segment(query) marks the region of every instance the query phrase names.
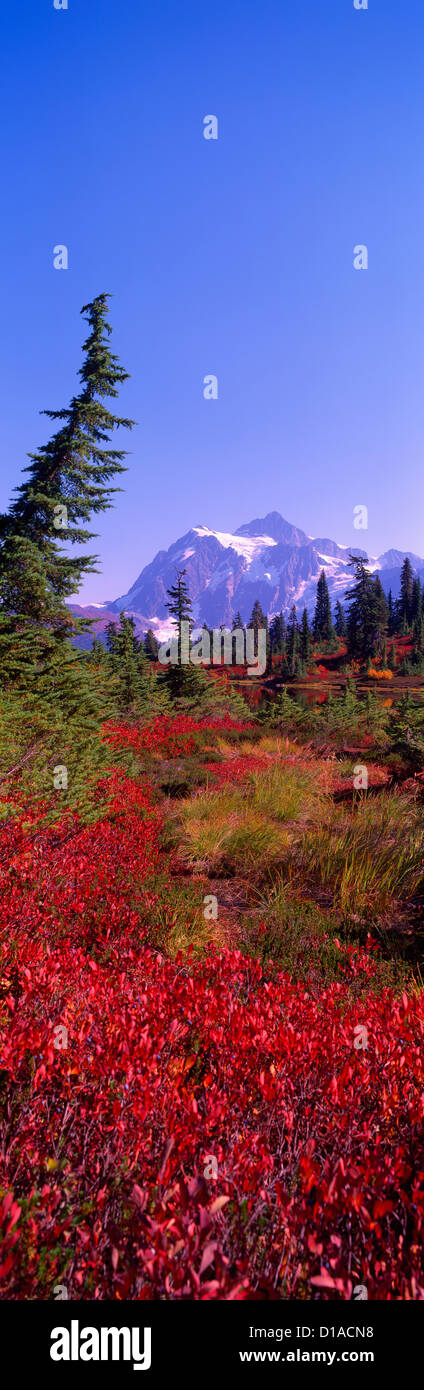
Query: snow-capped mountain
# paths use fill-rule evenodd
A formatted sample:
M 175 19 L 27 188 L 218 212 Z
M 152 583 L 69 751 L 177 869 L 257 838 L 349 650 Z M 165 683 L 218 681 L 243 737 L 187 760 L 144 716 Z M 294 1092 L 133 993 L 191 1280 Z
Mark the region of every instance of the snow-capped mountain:
M 332 602 L 343 597 L 352 577 L 348 568 L 349 548 L 325 537 L 313 538 L 285 520 L 277 511 L 240 526 L 234 534 L 213 530 L 205 525 L 196 525 L 166 551 L 160 551 L 152 562 L 144 568 L 128 593 L 105 605 L 109 613 L 117 613 L 124 609 L 136 618 L 138 630 L 152 629 L 159 638 L 166 637 L 170 627 L 166 606 L 167 590 L 175 582 L 176 570 L 185 569 L 196 622 L 200 626 L 204 621 L 211 627 L 230 626 L 238 610 L 244 622 L 248 622 L 256 598 L 267 615 L 282 611 L 287 615 L 293 602 L 312 611 L 315 603 L 317 581 L 321 570 L 325 570 Z M 424 578 L 424 559 L 409 552 L 390 550 L 378 557 L 369 557 L 369 568 L 380 571 L 386 593 L 391 586 L 394 597 L 398 593 L 401 566 L 407 552 L 415 571 Z M 362 555 L 368 553 L 353 544 L 355 554 Z

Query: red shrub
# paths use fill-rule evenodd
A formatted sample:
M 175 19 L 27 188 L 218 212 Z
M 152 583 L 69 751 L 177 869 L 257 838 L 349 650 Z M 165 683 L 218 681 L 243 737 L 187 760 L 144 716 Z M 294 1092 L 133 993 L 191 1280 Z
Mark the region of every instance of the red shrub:
M 112 745 L 132 747 L 137 753 L 146 748 L 153 752 L 159 751 L 165 756 L 172 757 L 193 752 L 198 745 L 198 734 L 202 731 L 212 730 L 223 732 L 246 730 L 250 725 L 233 720 L 228 716 L 212 719 L 194 720 L 191 716 L 181 715 L 174 717 L 159 715 L 147 724 L 130 726 L 110 722 L 105 729 L 105 736 Z
M 424 1297 L 422 1242 L 424 1209 L 424 997 L 372 993 L 372 952 L 340 949 L 341 980 L 318 995 L 282 973 L 272 979 L 237 951 L 169 961 L 150 949 L 139 927 L 149 907 L 153 923 L 158 906 L 154 877 L 158 859 L 158 817 L 145 790 L 116 774 L 112 779 L 109 819 L 87 828 L 33 832 L 21 826 L 3 827 L 3 847 L 14 851 L 7 871 L 2 857 L 0 1016 L 1 1145 L 0 1270 L 5 1297 L 51 1299 L 56 1284 L 65 1284 L 70 1297 L 237 1299 L 252 1296 L 350 1298 L 354 1284 L 365 1284 L 371 1299 Z
M 239 757 L 235 756 L 227 758 L 221 763 L 203 763 L 204 770 L 214 775 L 220 784 L 224 783 L 237 784 L 246 781 L 251 774 L 272 767 L 272 760 L 265 756 L 243 755 Z

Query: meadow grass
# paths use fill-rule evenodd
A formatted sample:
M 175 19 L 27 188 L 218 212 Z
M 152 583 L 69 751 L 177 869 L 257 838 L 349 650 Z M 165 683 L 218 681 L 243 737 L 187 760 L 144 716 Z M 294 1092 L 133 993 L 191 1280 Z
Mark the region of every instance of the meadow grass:
M 335 771 L 351 771 L 350 759 L 339 763 L 321 757 L 289 740 L 271 736 L 259 737 L 255 746 L 250 740 L 240 740 L 236 757 L 250 756 L 245 783 L 210 787 L 180 802 L 175 833 L 181 856 L 189 867 L 251 880 L 252 889 L 279 876 L 297 890 L 301 887 L 311 896 L 319 890 L 326 892 L 336 912 L 375 921 L 394 914 L 419 893 L 423 883 L 424 831 L 416 799 L 397 790 L 382 790 L 378 796 L 354 793 L 350 803 L 335 804 L 330 794 Z M 230 759 L 235 750 L 227 739 L 219 737 L 216 746 L 221 757 Z M 269 757 L 269 765 L 251 769 L 252 749 L 259 758 Z
M 306 822 L 317 824 L 323 815 L 327 797 L 328 771 L 324 764 L 299 759 L 291 762 L 279 757 L 269 768 L 249 772 L 245 785 L 206 790 L 182 803 L 180 826 L 182 833 L 180 852 L 189 864 L 206 866 L 215 872 L 226 872 L 252 876 L 256 880 L 266 877 L 271 868 L 286 862 L 290 858 L 292 842 Z M 275 749 L 276 741 L 266 740 L 267 744 Z
M 259 813 L 247 804 L 245 794 L 240 789 L 226 789 L 221 792 L 206 791 L 184 804 L 182 816 L 182 839 L 179 846 L 179 852 L 189 865 L 206 867 L 213 872 L 236 872 L 243 876 L 262 872 L 278 861 L 287 849 L 287 839 L 276 824 L 264 820 Z
M 268 819 L 274 819 L 279 822 L 285 822 L 305 820 L 314 822 L 323 814 L 329 788 L 329 772 L 325 765 L 313 761 L 290 764 L 282 762 L 274 764 L 271 768 L 251 775 L 249 779 L 249 801 L 252 806 Z
M 423 881 L 424 830 L 419 810 L 413 799 L 396 790 L 383 793 L 377 797 L 358 797 L 351 807 L 332 806 L 330 821 L 304 838 L 302 849 L 302 861 L 307 873 L 332 890 L 333 900 L 342 911 L 347 910 L 368 916 L 380 916 L 398 903 L 410 900 L 418 891 Z

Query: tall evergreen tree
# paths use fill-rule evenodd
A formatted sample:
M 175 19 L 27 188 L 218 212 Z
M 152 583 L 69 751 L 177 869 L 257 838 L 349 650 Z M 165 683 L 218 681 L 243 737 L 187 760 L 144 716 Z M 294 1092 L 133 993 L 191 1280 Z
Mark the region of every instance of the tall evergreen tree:
M 316 603 L 313 624 L 313 636 L 315 641 L 320 642 L 327 641 L 332 638 L 333 632 L 330 601 L 328 587 L 324 568 L 321 572 L 317 585 Z
M 264 613 L 259 600 L 256 600 L 253 607 L 248 627 L 254 631 L 255 635 L 255 650 L 258 651 L 258 642 L 257 635 L 259 630 L 265 630 L 266 656 L 266 671 L 268 670 L 270 653 L 269 647 L 268 624 L 268 618 Z
M 343 606 L 338 599 L 335 605 L 335 616 L 334 629 L 337 636 L 341 639 L 347 636 L 347 625 L 345 612 Z
M 269 627 L 269 638 L 271 651 L 281 654 L 285 648 L 286 630 L 286 622 L 282 611 L 280 614 L 276 614 L 272 620 Z
M 423 597 L 420 578 L 417 575 L 413 580 L 411 611 L 411 619 L 414 624 L 417 619 L 423 616 Z
M 109 622 L 106 627 L 105 633 L 106 637 L 106 644 L 113 661 L 118 665 L 125 651 L 131 652 L 132 656 L 137 657 L 141 648 L 141 644 L 136 634 L 135 627 L 135 621 L 131 616 L 127 616 L 124 609 L 122 610 L 119 619 L 119 624 L 113 621 Z
M 312 644 L 312 637 L 308 619 L 308 615 L 306 606 L 304 606 L 302 618 L 300 637 L 300 651 L 302 662 L 307 664 L 311 656 Z
M 358 656 L 365 660 L 370 655 L 372 642 L 370 614 L 370 575 L 366 567 L 368 558 L 349 555 L 349 565 L 354 571 L 354 582 L 351 588 L 344 593 L 349 608 L 347 621 L 349 650 L 353 656 Z
M 374 626 L 373 651 L 382 658 L 384 665 L 385 661 L 384 653 L 386 646 L 386 640 L 385 636 L 388 623 L 388 605 L 381 581 L 380 577 L 377 573 L 371 581 L 370 591 L 371 597 L 371 615 Z
M 352 588 L 346 591 L 345 597 L 349 605 L 348 626 L 348 641 L 351 654 L 359 657 L 363 662 L 367 661 L 377 653 L 381 656 L 388 615 L 388 607 L 378 574 L 375 579 L 366 568 L 368 562 L 367 558 L 350 555 L 349 563 L 354 572 L 354 582 Z
M 417 615 L 414 620 L 413 625 L 414 653 L 416 662 L 421 661 L 423 650 L 423 636 L 424 622 L 422 609 L 420 608 Z
M 286 643 L 290 674 L 294 676 L 300 649 L 300 638 L 296 615 L 296 604 L 293 604 L 290 613 L 290 617 L 287 629 L 287 641 Z
M 402 566 L 400 580 L 400 597 L 398 603 L 398 619 L 402 627 L 408 631 L 413 617 L 413 573 L 411 563 L 407 555 Z
M 148 688 L 142 644 L 136 635 L 134 619 L 121 611 L 119 626 L 113 622 L 108 624 L 106 630 L 106 640 L 110 658 L 111 670 L 117 678 L 117 702 L 123 710 L 139 712 L 146 706 L 148 695 Z
M 105 397 L 117 397 L 119 386 L 129 377 L 108 345 L 111 329 L 107 319 L 107 295 L 102 294 L 82 310 L 91 330 L 83 346 L 86 356 L 80 370 L 81 390 L 65 409 L 41 412 L 59 424 L 49 442 L 29 457 L 28 478 L 16 489 L 17 495 L 7 513 L 0 515 L 0 654 L 3 679 L 18 674 L 21 681 L 55 670 L 58 660 L 70 666 L 69 656 L 64 661 L 63 642 L 89 627 L 88 621 L 74 617 L 64 601 L 77 591 L 83 574 L 94 571 L 96 556 L 83 554 L 74 556 L 60 547 L 85 544 L 94 534 L 86 527 L 92 513 L 96 514 L 111 506 L 112 480 L 124 471 L 125 452 L 109 447 L 111 434 L 117 427 L 132 428 L 133 421 L 113 414 L 103 403 Z
M 157 661 L 159 649 L 159 645 L 154 633 L 153 633 L 152 629 L 148 629 L 144 639 L 143 648 L 146 658 L 150 661 Z
M 176 583 L 167 590 L 169 601 L 165 604 L 173 620 L 178 632 L 178 659 L 181 664 L 182 646 L 182 623 L 189 623 L 189 635 L 193 627 L 193 621 L 192 606 L 188 588 L 185 578 L 186 570 L 176 571 Z
M 390 587 L 388 594 L 388 635 L 393 636 L 396 630 L 396 610 L 391 589 Z
M 166 665 L 160 675 L 160 684 L 165 686 L 168 695 L 173 699 L 201 698 L 205 691 L 205 673 L 201 668 L 190 664 L 189 655 L 190 638 L 194 623 L 189 589 L 185 578 L 186 570 L 176 571 L 176 582 L 167 590 L 168 598 L 167 607 L 178 633 L 178 662 Z M 184 639 L 187 635 L 187 630 L 182 630 L 182 624 L 188 624 L 188 641 L 186 645 Z
M 268 629 L 268 624 L 266 615 L 264 614 L 259 600 L 256 600 L 254 604 L 248 626 L 254 629 L 255 633 L 260 629 Z
M 237 629 L 244 630 L 244 626 L 240 611 L 238 611 L 233 620 L 232 627 L 233 631 Z

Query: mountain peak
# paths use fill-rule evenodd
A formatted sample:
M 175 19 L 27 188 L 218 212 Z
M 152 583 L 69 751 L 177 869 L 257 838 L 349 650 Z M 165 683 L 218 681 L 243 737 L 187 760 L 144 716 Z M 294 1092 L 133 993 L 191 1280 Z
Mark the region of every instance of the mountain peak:
M 310 543 L 310 538 L 301 530 L 284 519 L 278 511 L 272 511 L 262 518 L 257 518 L 241 526 L 234 534 L 243 536 L 268 535 L 278 543 L 295 546 L 302 546 Z
M 167 551 L 160 551 L 144 569 L 127 594 L 109 606 L 118 612 L 124 607 L 136 617 L 141 631 L 151 627 L 158 634 L 167 630 L 170 622 L 167 606 L 169 588 L 175 581 L 175 568 L 185 567 L 196 625 L 205 622 L 211 627 L 230 624 L 239 610 L 244 622 L 249 622 L 255 600 L 259 600 L 264 612 L 271 616 L 281 610 L 288 614 L 294 602 L 300 612 L 304 604 L 312 614 L 316 598 L 316 586 L 321 570 L 325 569 L 332 604 L 339 598 L 344 602 L 344 594 L 352 579 L 349 563 L 349 550 L 328 537 L 314 539 L 282 517 L 278 511 L 271 512 L 242 525 L 234 532 L 217 531 L 203 523 L 193 527 L 171 545 Z M 400 567 L 405 553 L 392 549 L 379 558 L 369 556 L 369 569 L 381 572 L 385 588 L 390 584 L 395 598 L 399 590 Z M 419 575 L 424 575 L 424 559 L 414 555 L 412 562 Z

